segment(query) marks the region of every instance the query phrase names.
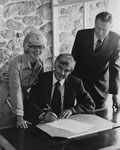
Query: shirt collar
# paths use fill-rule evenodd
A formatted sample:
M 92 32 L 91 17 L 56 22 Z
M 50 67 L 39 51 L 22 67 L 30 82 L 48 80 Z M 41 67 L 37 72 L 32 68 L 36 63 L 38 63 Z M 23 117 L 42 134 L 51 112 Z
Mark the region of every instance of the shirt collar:
M 57 81 L 58 83 L 58 81 L 55 76 L 53 71 L 53 86 Z M 63 85 L 65 81 L 65 79 L 64 79 L 60 81 L 59 81 L 61 86 L 63 86 Z
M 27 52 L 26 54 L 25 52 L 22 56 L 21 69 L 29 68 L 33 68 L 32 67 L 28 58 Z M 37 60 L 36 64 L 37 66 L 38 67 L 43 65 L 41 60 L 39 60 L 41 59 Z
M 97 43 L 98 39 L 94 31 L 94 45 Z M 103 39 L 101 39 L 101 42 L 103 42 Z
M 95 34 L 94 32 L 94 43 L 95 45 L 98 39 L 96 35 Z
M 22 56 L 21 69 L 30 68 L 31 68 L 31 65 L 29 60 L 28 57 L 27 53 L 24 53 Z

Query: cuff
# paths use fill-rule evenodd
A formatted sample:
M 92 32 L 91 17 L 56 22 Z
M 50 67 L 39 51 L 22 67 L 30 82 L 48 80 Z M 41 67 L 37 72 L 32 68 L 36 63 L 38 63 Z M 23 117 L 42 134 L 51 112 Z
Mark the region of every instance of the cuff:
M 12 113 L 15 115 L 20 116 L 24 116 L 24 112 L 20 110 L 12 110 Z
M 44 121 L 45 113 L 45 112 L 41 113 L 39 116 L 39 120 Z
M 70 109 L 72 110 L 72 114 L 76 114 L 76 110 L 72 107 Z

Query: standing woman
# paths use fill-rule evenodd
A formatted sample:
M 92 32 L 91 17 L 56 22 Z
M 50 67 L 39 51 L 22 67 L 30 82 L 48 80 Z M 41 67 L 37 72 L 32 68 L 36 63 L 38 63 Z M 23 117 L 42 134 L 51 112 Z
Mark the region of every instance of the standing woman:
M 24 119 L 24 100 L 28 95 L 28 93 L 33 84 L 35 84 L 36 83 L 38 74 L 44 71 L 43 63 L 42 62 L 40 58 L 41 54 L 45 48 L 46 46 L 46 40 L 42 33 L 38 31 L 31 31 L 33 32 L 29 32 L 26 36 L 23 43 L 24 53 L 23 55 L 20 55 L 15 58 L 11 62 L 9 66 L 9 71 L 8 69 L 9 77 L 10 96 L 10 97 L 12 105 L 12 113 L 16 116 L 17 122 L 17 127 L 23 128 L 27 128 L 28 127 L 27 123 L 29 123 L 25 120 Z

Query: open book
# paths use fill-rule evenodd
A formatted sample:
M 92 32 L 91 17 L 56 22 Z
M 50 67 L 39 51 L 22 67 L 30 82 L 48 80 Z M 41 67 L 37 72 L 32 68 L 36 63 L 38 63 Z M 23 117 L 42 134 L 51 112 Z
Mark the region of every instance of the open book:
M 60 129 L 71 132 L 76 133 L 81 133 L 93 127 L 95 125 L 93 125 L 86 123 L 85 123 L 71 119 L 59 119 L 59 120 L 49 123 L 46 124 L 46 125 Z
M 92 114 L 77 114 L 72 116 L 68 118 L 70 119 L 61 119 L 54 122 L 46 123 L 39 123 L 37 126 L 38 128 L 42 130 L 48 134 L 52 137 L 62 137 L 70 139 L 70 138 L 81 137 L 96 133 L 102 131 L 106 130 L 111 129 L 116 126 L 116 124 L 100 117 Z

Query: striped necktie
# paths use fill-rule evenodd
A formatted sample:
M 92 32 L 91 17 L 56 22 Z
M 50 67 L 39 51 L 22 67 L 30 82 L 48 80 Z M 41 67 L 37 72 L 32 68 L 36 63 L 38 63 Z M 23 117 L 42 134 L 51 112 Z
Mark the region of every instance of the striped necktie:
M 99 51 L 102 44 L 102 41 L 99 39 L 98 38 L 97 43 L 95 48 L 95 52 L 98 52 Z

